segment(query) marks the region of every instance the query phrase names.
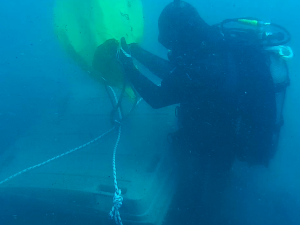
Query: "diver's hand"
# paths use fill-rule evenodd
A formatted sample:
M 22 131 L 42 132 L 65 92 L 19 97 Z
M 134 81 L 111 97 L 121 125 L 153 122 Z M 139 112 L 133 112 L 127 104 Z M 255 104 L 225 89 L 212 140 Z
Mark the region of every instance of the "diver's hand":
M 121 40 L 121 48 L 118 50 L 117 57 L 119 61 L 123 67 L 125 71 L 125 73 L 132 69 L 132 68 L 136 68 L 135 67 L 133 63 L 133 60 L 130 51 L 129 46 L 128 46 L 124 37 L 122 37 Z

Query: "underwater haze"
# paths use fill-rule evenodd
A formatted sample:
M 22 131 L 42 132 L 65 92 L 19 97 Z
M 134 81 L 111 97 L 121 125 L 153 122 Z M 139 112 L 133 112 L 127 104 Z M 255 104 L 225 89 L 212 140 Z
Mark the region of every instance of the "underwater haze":
M 84 144 L 96 138 L 110 128 L 110 114 L 112 107 L 103 85 L 93 79 L 64 51 L 54 31 L 53 22 L 53 14 L 54 0 L 25 0 L 21 1 L 2 1 L 0 9 L 0 136 L 0 182 L 17 173 Z M 186 0 L 196 7 L 202 18 L 211 25 L 220 22 L 225 19 L 243 17 L 253 17 L 281 25 L 290 31 L 292 38 L 289 45 L 294 51 L 293 59 L 288 60 L 290 83 L 286 93 L 284 108 L 284 123 L 281 132 L 278 150 L 268 168 L 260 166 L 249 167 L 244 163 L 236 162 L 232 169 L 231 186 L 223 192 L 227 202 L 223 212 L 226 224 L 239 225 L 295 225 L 300 224 L 300 102 L 300 47 L 299 14 L 300 2 L 296 0 L 251 0 Z M 101 167 L 111 169 L 111 159 L 117 136 L 117 131 L 107 136 L 93 147 L 88 147 L 87 152 L 81 150 L 52 161 L 45 165 L 21 174 L 6 182 L 0 183 L 0 225 L 20 224 L 24 225 L 43 224 L 114 224 L 114 221 L 99 219 L 109 214 L 106 208 L 111 208 L 113 195 L 109 195 L 109 199 L 92 202 L 96 193 L 93 182 L 102 174 Z M 121 183 L 129 194 L 131 188 L 142 187 L 141 182 L 128 181 L 128 177 L 133 180 L 138 177 L 134 168 L 129 169 L 125 166 L 137 167 L 143 164 L 159 164 L 160 155 L 143 154 L 143 149 L 158 146 L 164 147 L 164 134 L 175 127 L 172 119 L 168 120 L 163 117 L 174 112 L 166 110 L 154 110 L 146 105 L 141 105 L 140 111 L 132 114 L 134 123 L 123 128 L 124 137 L 120 152 L 124 157 L 124 161 L 117 157 L 117 170 L 119 167 Z M 144 31 L 141 47 L 164 58 L 167 52 L 157 40 L 158 34 L 157 20 L 162 10 L 171 1 L 165 0 L 142 0 L 144 19 Z M 63 190 L 58 194 L 46 194 L 57 177 L 64 184 L 57 189 Z M 128 207 L 124 201 L 123 206 L 134 214 L 137 209 L 131 201 Z M 155 121 L 163 121 L 171 126 L 162 131 L 160 125 L 155 125 Z M 9 190 L 22 191 L 22 186 L 27 188 L 25 194 L 19 195 Z M 113 185 L 112 174 L 108 176 L 102 179 Z M 141 128 L 140 134 L 136 133 L 137 127 L 146 125 L 147 129 Z M 142 158 L 138 163 L 133 160 L 137 155 Z M 79 174 L 81 180 L 71 180 Z M 48 200 L 42 200 L 56 198 L 55 204 Z M 136 153 L 130 151 L 135 148 L 141 149 Z M 188 217 L 186 218 L 186 224 L 192 224 Z M 97 157 L 106 161 L 97 162 Z M 126 163 L 126 157 L 132 161 Z M 147 174 L 140 177 L 151 177 Z M 51 178 L 46 177 L 51 173 Z

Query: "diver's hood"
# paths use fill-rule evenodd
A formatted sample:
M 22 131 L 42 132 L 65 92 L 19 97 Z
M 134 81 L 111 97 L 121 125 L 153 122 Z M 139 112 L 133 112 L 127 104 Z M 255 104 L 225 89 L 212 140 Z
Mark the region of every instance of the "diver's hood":
M 159 18 L 158 24 L 159 32 L 159 37 L 158 39 L 161 44 L 168 49 L 174 50 L 174 48 L 181 48 L 185 49 L 194 46 L 192 44 L 201 43 L 201 40 L 206 40 L 208 36 L 208 31 L 210 27 L 200 16 L 195 8 L 186 2 L 181 1 L 179 2 L 173 2 L 167 5 L 163 10 Z

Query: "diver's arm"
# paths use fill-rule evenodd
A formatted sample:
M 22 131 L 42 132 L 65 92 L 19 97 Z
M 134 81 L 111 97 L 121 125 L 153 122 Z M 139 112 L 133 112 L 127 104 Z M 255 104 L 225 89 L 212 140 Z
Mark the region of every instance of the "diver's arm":
M 156 85 L 147 78 L 141 74 L 139 70 L 135 66 L 133 62 L 132 57 L 129 50 L 129 46 L 126 43 L 125 38 L 121 38 L 121 46 L 120 50 L 118 54 L 118 61 L 122 64 L 124 71 L 125 77 L 130 80 L 133 85 L 138 92 L 151 107 L 156 109 L 164 107 L 173 104 L 178 103 L 176 98 L 174 98 L 174 92 L 176 96 L 177 94 L 173 91 L 168 90 L 176 90 L 168 88 L 173 85 L 162 85 L 166 87 L 164 88 Z M 164 79 L 160 84 L 165 84 Z M 172 74 L 172 72 L 169 73 Z M 173 84 L 175 83 L 170 83 Z
M 134 67 L 126 67 L 125 72 L 126 76 L 130 81 L 133 85 L 134 87 L 141 96 L 152 108 L 156 109 L 178 103 L 172 94 L 172 93 L 167 92 L 165 88 L 158 86 L 151 81 L 143 75 L 133 66 Z
M 162 79 L 171 71 L 174 67 L 170 61 L 161 58 L 147 51 L 142 48 L 137 44 L 130 44 L 130 49 L 132 56 L 136 59 L 146 67 L 155 75 Z

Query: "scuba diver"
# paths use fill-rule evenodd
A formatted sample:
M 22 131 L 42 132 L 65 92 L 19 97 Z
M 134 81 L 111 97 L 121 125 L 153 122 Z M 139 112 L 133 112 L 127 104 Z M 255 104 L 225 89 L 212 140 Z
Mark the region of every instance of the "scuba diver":
M 180 176 L 177 190 L 165 223 L 180 223 L 187 224 L 191 221 L 209 224 L 220 224 L 217 217 L 222 202 L 221 194 L 228 181 L 228 175 L 236 157 L 250 165 L 263 165 L 268 166 L 276 151 L 280 128 L 283 122 L 282 111 L 285 90 L 289 83 L 287 67 L 285 61 L 277 55 L 285 56 L 280 46 L 288 42 L 290 38 L 289 33 L 283 28 L 283 32 L 276 33 L 264 32 L 262 28 L 270 24 L 263 23 L 253 19 L 238 19 L 226 20 L 216 25 L 208 25 L 200 16 L 195 8 L 186 2 L 175 0 L 164 8 L 158 20 L 159 35 L 158 40 L 163 46 L 169 50 L 168 61 L 158 57 L 143 49 L 137 44 L 127 45 L 125 39 L 121 38 L 121 48 L 118 54 L 118 60 L 122 64 L 126 78 L 131 82 L 135 89 L 150 106 L 156 109 L 176 104 L 176 115 L 178 119 L 178 130 L 171 135 L 173 152 L 177 159 L 176 163 Z M 156 85 L 146 77 L 135 67 L 132 57 L 136 59 L 162 80 L 160 85 Z M 225 27 L 235 22 L 247 25 L 258 26 L 257 30 Z M 108 44 L 117 40 L 109 40 L 104 45 Z M 97 53 L 93 59 L 97 62 Z M 276 25 L 279 29 L 283 27 Z

